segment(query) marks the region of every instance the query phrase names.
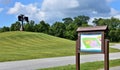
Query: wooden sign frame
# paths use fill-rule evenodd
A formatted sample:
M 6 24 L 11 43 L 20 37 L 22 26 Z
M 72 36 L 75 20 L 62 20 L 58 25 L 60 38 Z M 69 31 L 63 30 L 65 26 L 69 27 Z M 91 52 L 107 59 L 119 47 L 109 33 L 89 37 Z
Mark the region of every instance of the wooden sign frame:
M 104 54 L 104 66 L 105 70 L 109 70 L 109 42 L 106 38 L 105 40 L 105 31 L 107 31 L 107 26 L 97 26 L 93 27 L 79 27 L 77 30 L 78 34 L 78 38 L 76 42 L 76 70 L 80 70 L 80 52 L 84 52 L 89 53 L 91 52 L 83 51 L 81 51 L 81 34 L 84 33 L 93 34 L 97 33 L 101 33 L 102 34 L 101 41 L 101 52 L 96 52 L 92 51 L 91 53 L 102 53 Z

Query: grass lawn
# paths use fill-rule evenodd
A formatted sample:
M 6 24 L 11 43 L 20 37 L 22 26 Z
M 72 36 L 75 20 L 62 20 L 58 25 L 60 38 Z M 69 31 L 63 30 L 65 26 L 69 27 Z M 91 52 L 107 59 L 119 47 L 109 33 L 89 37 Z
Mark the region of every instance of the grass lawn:
M 79 70 L 98 70 L 104 68 L 104 64 L 103 63 L 105 62 L 101 61 L 97 61 L 99 62 L 89 62 L 81 64 L 81 69 Z M 38 70 L 76 70 L 76 69 L 75 65 L 66 65 L 68 66 L 63 66 L 51 68 L 41 69 Z M 111 60 L 110 63 L 110 67 L 119 66 L 120 66 L 120 59 L 116 59 L 118 60 Z
M 75 54 L 75 41 L 73 41 L 61 38 L 56 37 L 41 33 L 26 32 L 22 32 L 16 31 L 14 32 L 8 32 L 0 33 L 0 62 L 7 61 L 23 60 L 30 59 L 43 58 L 54 57 L 67 56 L 71 56 Z M 120 52 L 120 50 L 110 48 L 110 52 Z
M 60 38 L 56 37 L 41 33 L 25 32 L 7 32 L 3 33 L 0 33 L 0 61 L 6 61 L 21 60 L 28 59 L 43 58 L 53 57 L 62 56 L 67 56 L 74 55 L 75 47 L 75 42 L 70 40 Z

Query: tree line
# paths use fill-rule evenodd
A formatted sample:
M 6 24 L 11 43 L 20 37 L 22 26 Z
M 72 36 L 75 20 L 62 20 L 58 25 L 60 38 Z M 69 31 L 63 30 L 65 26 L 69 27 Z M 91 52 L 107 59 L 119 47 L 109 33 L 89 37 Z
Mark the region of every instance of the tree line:
M 55 22 L 51 25 L 47 23 L 44 21 L 43 20 L 36 24 L 32 19 L 29 23 L 24 23 L 24 31 L 35 32 L 39 32 L 44 33 L 55 36 L 68 39 L 72 40 L 76 40 L 77 38 L 77 34 L 76 29 L 79 27 L 86 27 L 91 26 L 93 25 L 89 25 L 88 22 L 90 18 L 87 16 L 86 16 L 83 15 L 79 16 L 72 18 L 71 17 L 63 18 L 61 22 L 57 22 L 57 21 Z M 112 42 L 120 42 L 120 20 L 116 18 L 112 17 L 108 19 L 98 18 L 98 19 L 96 18 L 93 20 L 94 26 L 98 26 L 107 25 L 109 30 L 107 36 L 108 39 Z M 14 23 L 10 25 L 12 26 L 8 27 L 4 26 L 3 28 L 0 28 L 0 32 L 13 31 L 19 31 L 21 26 L 20 22 L 17 21 Z

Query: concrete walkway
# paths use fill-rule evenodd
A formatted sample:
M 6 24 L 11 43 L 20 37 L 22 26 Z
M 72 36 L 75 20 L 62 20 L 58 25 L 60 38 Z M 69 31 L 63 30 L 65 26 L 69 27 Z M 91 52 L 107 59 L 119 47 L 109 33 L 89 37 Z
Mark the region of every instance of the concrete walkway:
M 45 68 L 58 66 L 62 66 L 70 64 L 75 64 L 75 56 L 70 56 L 66 57 L 62 57 L 50 58 L 41 59 L 27 60 L 19 61 L 5 62 L 1 62 L 0 65 L 0 70 L 34 70 L 42 68 Z M 102 54 L 94 54 L 90 55 L 82 55 L 81 58 L 81 63 L 90 62 L 98 61 L 102 61 L 104 57 L 104 55 Z M 110 56 L 110 60 L 116 59 L 120 59 L 120 56 L 117 55 L 120 54 L 120 52 L 118 53 L 111 53 Z
M 118 67 L 113 67 L 109 69 L 111 70 L 120 70 L 120 66 L 116 66 Z
M 116 44 L 112 46 L 109 47 L 113 48 L 120 49 L 120 44 Z
M 112 67 L 108 70 L 120 70 L 120 66 L 115 66 L 117 67 Z M 101 70 L 105 70 L 103 69 L 98 69 Z

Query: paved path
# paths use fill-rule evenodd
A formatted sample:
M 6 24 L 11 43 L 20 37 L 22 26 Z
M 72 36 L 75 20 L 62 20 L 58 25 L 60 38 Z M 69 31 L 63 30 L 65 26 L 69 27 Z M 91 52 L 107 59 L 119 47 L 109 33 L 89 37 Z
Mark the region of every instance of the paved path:
M 113 48 L 120 49 L 120 44 L 116 44 L 112 46 L 109 47 Z
M 75 56 L 67 56 L 69 57 L 64 57 L 50 58 L 41 59 L 27 60 L 19 61 L 5 62 L 1 62 L 0 65 L 0 70 L 33 70 L 41 68 L 53 67 L 58 66 L 62 66 L 70 64 L 75 64 Z M 82 55 L 81 58 L 81 63 L 89 62 L 98 61 L 99 61 L 103 60 L 103 54 L 94 54 L 92 55 Z M 120 52 L 118 53 L 112 53 L 110 54 L 110 58 L 111 60 L 116 59 L 120 59 L 120 56 L 117 55 L 120 54 Z
M 109 69 L 111 70 L 120 70 L 120 66 L 116 66 L 118 67 L 113 67 Z
M 53 67 L 58 66 L 62 66 L 70 64 L 75 64 L 75 56 L 68 56 L 66 57 L 62 57 L 50 58 L 40 59 L 26 60 L 18 61 L 4 62 L 0 62 L 0 70 L 33 70 L 43 68 Z M 104 57 L 104 55 L 102 54 L 94 54 L 90 55 L 82 55 L 81 58 L 81 63 L 89 62 L 98 61 L 102 61 Z M 120 59 L 120 55 L 119 57 L 120 52 L 116 53 L 110 53 L 110 60 L 116 59 Z
M 115 66 L 117 67 L 112 67 L 108 70 L 120 70 L 120 66 Z M 101 70 L 105 70 L 103 69 L 98 69 Z

